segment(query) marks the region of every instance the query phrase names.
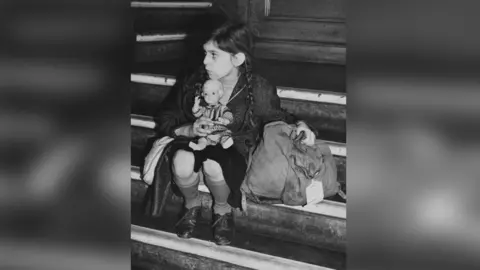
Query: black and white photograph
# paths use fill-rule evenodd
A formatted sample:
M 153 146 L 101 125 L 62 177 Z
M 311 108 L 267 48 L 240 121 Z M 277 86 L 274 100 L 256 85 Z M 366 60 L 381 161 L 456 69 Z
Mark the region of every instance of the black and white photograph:
M 478 212 L 480 183 L 480 46 L 478 1 L 350 0 L 3 0 L 0 6 L 0 269 L 81 270 L 90 269 L 113 270 L 288 270 L 369 270 L 480 269 L 480 216 Z
M 131 90 L 132 269 L 346 269 L 346 158 L 346 26 L 345 1 L 232 0 L 228 1 L 131 1 L 135 42 L 132 57 Z

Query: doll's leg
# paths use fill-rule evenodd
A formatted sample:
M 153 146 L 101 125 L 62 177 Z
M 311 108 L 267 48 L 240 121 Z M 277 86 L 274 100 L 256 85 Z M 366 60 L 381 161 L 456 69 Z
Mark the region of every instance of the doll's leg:
M 189 143 L 189 147 L 194 150 L 199 151 L 205 149 L 205 148 L 208 144 L 208 142 L 207 138 L 203 137 L 199 139 L 197 143 L 191 142 Z
M 221 144 L 224 149 L 226 149 L 232 146 L 233 144 L 234 143 L 232 138 L 230 134 L 228 133 L 224 135 L 221 138 Z
M 222 141 L 221 143 L 223 148 L 226 149 L 227 149 L 232 146 L 234 142 L 233 143 L 233 139 L 229 136 L 224 136 L 223 138 L 222 136 Z
M 212 145 L 216 145 L 220 142 L 220 138 L 221 138 L 220 134 L 210 134 L 205 137 L 206 141 L 206 146 Z

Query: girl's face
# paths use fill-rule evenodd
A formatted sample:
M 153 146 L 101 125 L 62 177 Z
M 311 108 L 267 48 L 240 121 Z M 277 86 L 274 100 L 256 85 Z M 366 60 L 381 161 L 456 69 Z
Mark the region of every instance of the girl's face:
M 229 53 L 219 49 L 213 42 L 209 41 L 203 46 L 205 51 L 205 57 L 203 62 L 210 78 L 211 79 L 218 80 L 225 77 L 233 72 L 237 71 L 237 67 L 233 64 L 232 59 L 233 56 Z

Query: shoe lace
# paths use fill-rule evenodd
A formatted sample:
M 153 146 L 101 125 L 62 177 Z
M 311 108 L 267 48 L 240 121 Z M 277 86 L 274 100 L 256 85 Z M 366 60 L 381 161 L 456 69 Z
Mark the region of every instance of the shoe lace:
M 194 225 L 196 220 L 192 218 L 194 216 L 195 210 L 193 209 L 189 209 L 183 216 L 176 224 L 177 227 L 178 225 L 186 220 L 187 220 L 189 224 Z
M 213 223 L 212 227 L 216 227 L 218 223 L 218 226 L 219 224 L 221 228 L 227 226 L 227 214 L 223 215 L 220 215 L 218 219 Z

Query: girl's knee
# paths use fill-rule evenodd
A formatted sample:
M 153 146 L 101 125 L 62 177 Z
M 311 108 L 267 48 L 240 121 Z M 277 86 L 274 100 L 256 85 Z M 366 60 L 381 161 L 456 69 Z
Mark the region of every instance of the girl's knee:
M 223 172 L 220 165 L 216 162 L 212 160 L 207 159 L 203 164 L 203 171 L 207 179 L 213 181 L 221 181 L 224 179 L 223 174 Z
M 186 178 L 190 177 L 193 173 L 194 165 L 194 157 L 193 153 L 186 151 L 182 150 L 178 150 L 174 155 L 173 160 L 173 172 L 176 177 L 181 178 Z

